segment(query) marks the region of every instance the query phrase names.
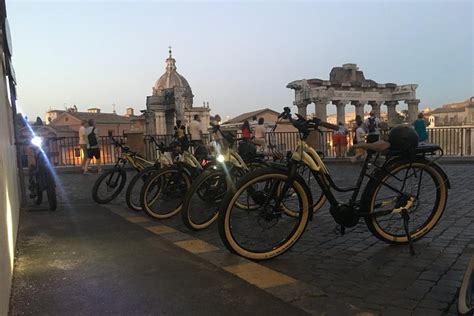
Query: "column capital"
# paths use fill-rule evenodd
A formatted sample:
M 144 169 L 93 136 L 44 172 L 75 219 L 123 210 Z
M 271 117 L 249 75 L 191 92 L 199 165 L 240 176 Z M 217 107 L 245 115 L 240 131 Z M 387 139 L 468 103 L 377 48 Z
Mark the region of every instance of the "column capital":
M 420 101 L 419 99 L 414 99 L 410 100 L 405 100 L 405 103 L 409 105 L 417 105 L 421 102 Z
M 384 103 L 387 107 L 390 106 L 394 106 L 398 105 L 399 101 L 385 101 Z

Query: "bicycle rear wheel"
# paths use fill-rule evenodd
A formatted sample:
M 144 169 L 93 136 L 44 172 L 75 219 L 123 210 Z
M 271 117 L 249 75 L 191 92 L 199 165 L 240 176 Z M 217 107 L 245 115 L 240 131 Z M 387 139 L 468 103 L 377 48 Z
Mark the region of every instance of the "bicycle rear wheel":
M 143 210 L 140 203 L 140 193 L 144 184 L 149 176 L 159 170 L 157 167 L 153 166 L 152 167 L 148 167 L 136 174 L 131 180 L 127 188 L 126 192 L 126 196 L 125 196 L 128 207 L 132 210 L 138 212 Z
M 290 249 L 301 237 L 305 229 L 310 216 L 311 196 L 302 178 L 299 176 L 289 185 L 289 189 L 285 192 L 279 188 L 289 178 L 285 172 L 269 168 L 264 168 L 245 175 L 237 182 L 235 191 L 227 193 L 221 205 L 218 222 L 219 234 L 224 244 L 229 250 L 249 259 L 256 260 L 263 260 L 275 257 Z M 282 195 L 282 204 L 299 214 L 290 217 L 281 206 L 277 207 L 275 201 Z M 248 203 L 248 207 L 241 208 L 244 203 Z
M 92 195 L 94 201 L 100 204 L 104 204 L 109 202 L 116 198 L 120 193 L 125 185 L 126 179 L 126 172 L 121 168 L 115 168 L 105 171 L 96 181 L 93 186 Z
M 181 210 L 184 196 L 191 185 L 191 179 L 189 175 L 181 169 L 172 167 L 162 169 L 158 172 L 153 174 L 148 178 L 143 187 L 140 196 L 140 202 L 143 210 L 152 217 L 158 219 L 166 219 L 176 214 Z
M 406 209 L 409 216 L 409 234 L 413 242 L 420 239 L 433 229 L 443 214 L 447 202 L 448 190 L 445 178 L 436 165 L 423 162 L 410 162 L 395 164 L 389 167 L 386 173 L 377 180 L 371 180 L 368 184 L 364 194 L 369 200 L 367 208 L 370 214 L 365 219 L 367 226 L 376 237 L 388 243 L 395 243 L 402 244 L 409 243 L 404 229 L 401 209 Z
M 48 172 L 46 176 L 46 189 L 49 206 L 50 211 L 55 211 L 57 208 L 57 204 L 56 187 L 54 178 L 52 174 Z

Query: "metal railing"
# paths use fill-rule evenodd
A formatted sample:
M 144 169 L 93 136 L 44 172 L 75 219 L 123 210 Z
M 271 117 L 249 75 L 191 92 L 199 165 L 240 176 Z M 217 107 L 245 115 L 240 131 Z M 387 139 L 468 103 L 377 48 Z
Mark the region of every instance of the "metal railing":
M 443 149 L 446 156 L 474 156 L 474 126 L 468 126 L 466 127 L 444 127 L 428 128 L 429 143 L 439 144 Z M 80 166 L 84 157 L 79 145 L 79 137 L 64 137 L 48 144 L 44 149 L 47 153 L 53 166 Z M 299 137 L 298 132 L 275 132 L 266 134 L 267 144 L 272 144 L 276 151 L 283 153 L 295 149 L 297 145 Z M 333 131 L 321 131 L 323 132 L 314 134 L 307 140 L 319 150 L 322 151 L 326 157 L 335 157 L 335 148 L 332 141 Z M 121 154 L 120 149 L 113 145 L 110 137 L 102 136 L 98 138 L 101 154 L 102 164 L 111 164 L 115 163 L 117 157 Z M 152 160 L 156 159 L 156 149 L 154 145 L 147 141 L 147 135 L 144 139 L 144 154 L 147 159 Z M 24 168 L 32 163 L 32 157 L 31 150 L 26 146 L 19 146 L 19 150 L 22 156 L 22 161 Z M 174 139 L 173 135 L 154 135 L 156 140 L 165 144 L 171 143 Z M 347 149 L 349 150 L 352 145 L 352 141 L 354 136 L 352 131 L 349 131 L 347 138 Z M 113 136 L 116 140 L 126 143 L 128 138 L 125 136 Z M 209 144 L 210 140 L 210 135 L 205 134 L 203 140 L 204 144 Z M 240 131 L 235 137 L 241 137 Z

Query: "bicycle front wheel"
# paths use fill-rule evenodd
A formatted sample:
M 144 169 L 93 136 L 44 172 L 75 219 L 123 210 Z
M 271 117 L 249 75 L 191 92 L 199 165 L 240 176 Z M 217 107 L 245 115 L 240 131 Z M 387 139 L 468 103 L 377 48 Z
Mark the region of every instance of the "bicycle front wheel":
M 289 184 L 289 188 L 284 193 L 280 186 L 288 180 L 288 176 L 285 172 L 269 168 L 264 168 L 245 175 L 236 183 L 236 189 L 227 193 L 221 205 L 218 224 L 220 236 L 224 244 L 229 250 L 238 254 L 243 257 L 254 260 L 263 260 L 275 257 L 290 249 L 301 237 L 306 227 L 310 215 L 311 201 L 311 196 L 302 178 L 298 176 Z M 289 207 L 294 212 L 293 216 L 289 216 L 286 211 Z M 280 205 L 276 205 L 278 197 L 282 199 Z M 242 207 L 245 203 L 248 207 Z
M 158 172 L 153 174 L 148 178 L 143 187 L 140 196 L 140 200 L 142 208 L 147 214 L 156 219 L 166 219 L 176 214 L 181 210 L 183 202 L 183 198 L 191 185 L 191 179 L 189 175 L 178 168 L 171 167 L 162 169 Z
M 369 197 L 368 210 L 370 215 L 365 218 L 366 223 L 371 232 L 378 238 L 388 243 L 396 243 L 400 244 L 409 243 L 403 224 L 402 211 L 408 213 L 409 218 L 409 234 L 413 242 L 420 239 L 433 229 L 443 214 L 447 201 L 448 193 L 447 180 L 439 170 L 437 165 L 423 162 L 410 162 L 391 165 L 381 178 L 369 181 L 364 196 Z
M 183 222 L 189 229 L 196 230 L 200 230 L 205 228 L 212 224 L 217 219 L 220 203 L 227 190 L 226 173 L 221 169 L 215 170 L 206 170 L 196 178 L 191 187 L 186 194 L 183 204 L 182 217 Z
M 140 193 L 144 184 L 149 176 L 159 170 L 156 166 L 152 166 L 146 168 L 135 175 L 131 180 L 127 188 L 125 198 L 126 198 L 126 202 L 129 208 L 136 212 L 143 211 L 140 203 Z
M 93 186 L 92 195 L 94 201 L 100 204 L 104 204 L 109 202 L 116 198 L 120 193 L 125 185 L 126 179 L 126 175 L 125 171 L 121 168 L 114 168 L 104 172 L 96 181 Z

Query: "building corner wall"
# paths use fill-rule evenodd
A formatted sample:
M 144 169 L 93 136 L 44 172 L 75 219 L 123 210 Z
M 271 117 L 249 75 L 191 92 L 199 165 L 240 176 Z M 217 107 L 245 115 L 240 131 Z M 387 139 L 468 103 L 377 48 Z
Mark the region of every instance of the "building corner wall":
M 5 75 L 1 69 L 3 75 L 0 84 L 0 188 L 0 315 L 7 315 L 8 313 L 13 273 L 16 240 L 18 227 L 20 204 L 20 197 L 18 181 L 18 172 L 16 156 L 16 150 L 14 138 L 13 121 L 12 109 L 9 102 L 6 88 Z

